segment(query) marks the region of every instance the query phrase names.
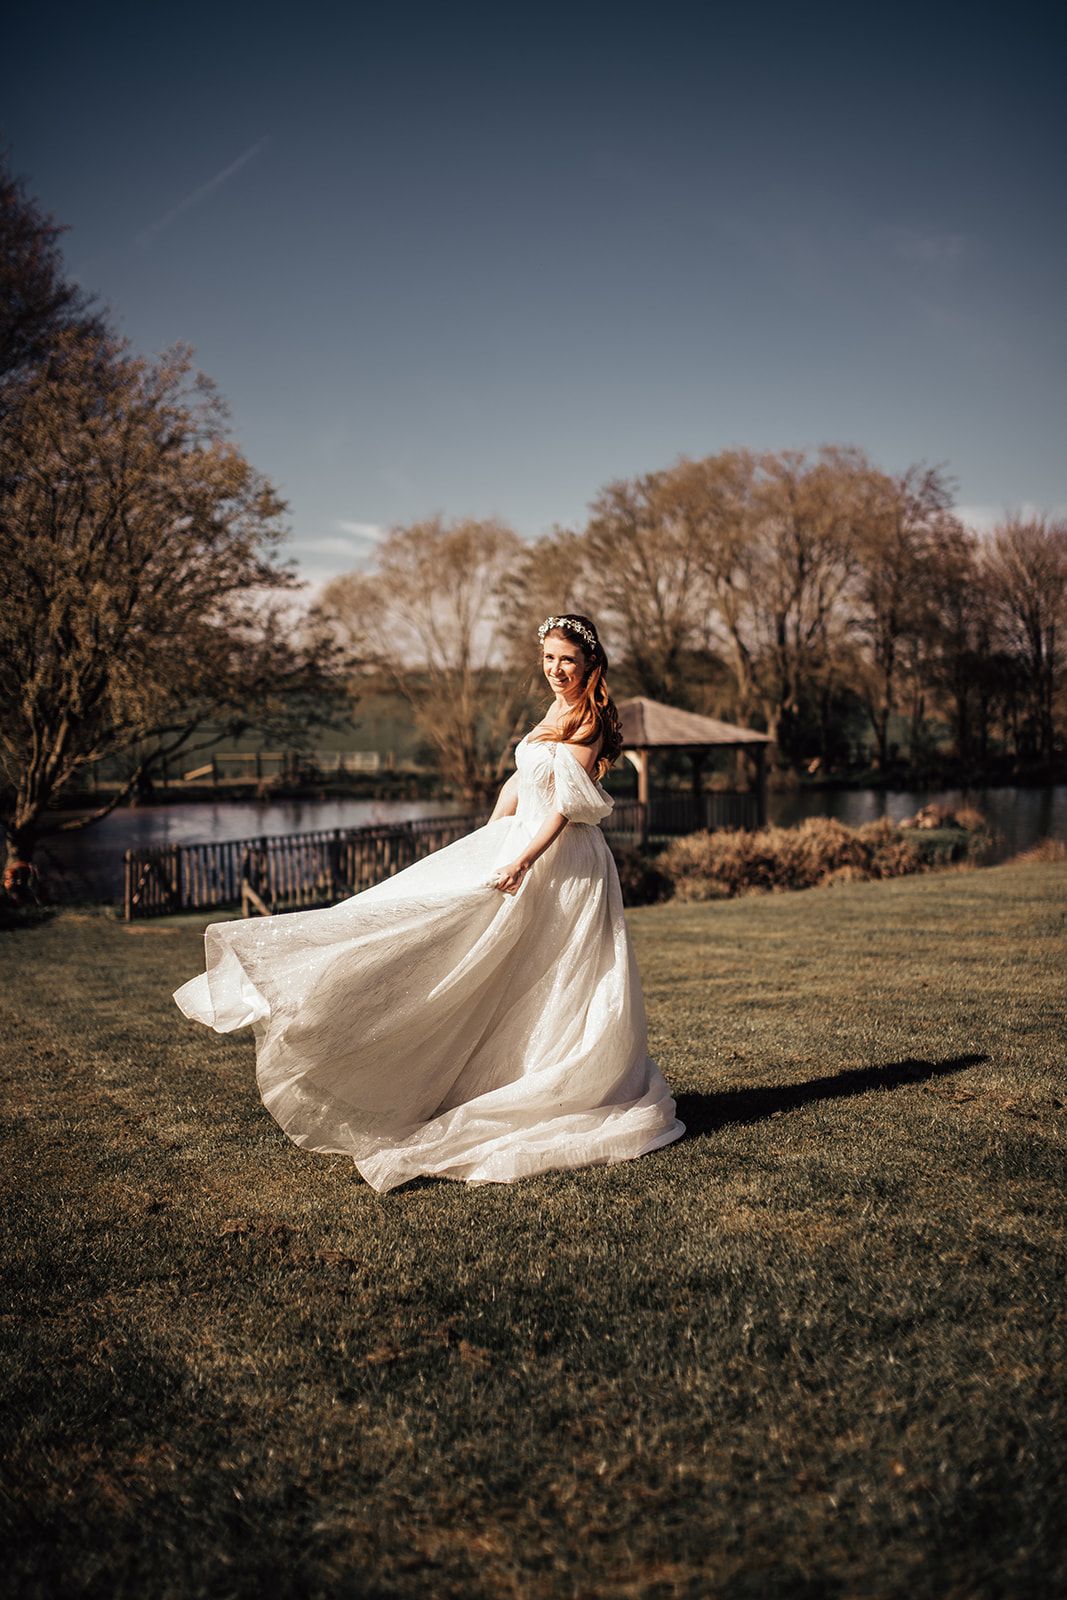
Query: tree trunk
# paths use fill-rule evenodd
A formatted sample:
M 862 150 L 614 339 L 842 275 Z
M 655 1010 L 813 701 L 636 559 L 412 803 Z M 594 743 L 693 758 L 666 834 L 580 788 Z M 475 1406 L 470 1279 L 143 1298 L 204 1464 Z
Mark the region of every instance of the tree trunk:
M 15 863 L 21 862 L 32 866 L 38 842 L 38 832 L 35 819 L 33 823 L 24 826 L 6 825 L 5 832 L 5 868 L 9 869 Z

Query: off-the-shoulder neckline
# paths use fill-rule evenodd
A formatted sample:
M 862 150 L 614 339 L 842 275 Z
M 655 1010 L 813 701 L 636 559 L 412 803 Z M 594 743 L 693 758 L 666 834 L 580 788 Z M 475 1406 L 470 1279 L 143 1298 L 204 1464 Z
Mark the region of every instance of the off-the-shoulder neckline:
M 544 727 L 553 726 L 551 725 L 542 723 L 529 730 L 522 737 L 519 741 L 520 744 L 528 741 L 533 733 L 538 731 Z M 551 743 L 566 749 L 570 748 L 566 741 L 556 740 Z
M 575 764 L 585 775 L 593 786 L 598 789 L 602 786 L 582 764 L 566 742 L 560 741 L 553 741 L 552 748 L 565 750 Z M 536 726 L 520 739 L 519 744 L 525 743 L 530 738 L 530 733 L 537 731 Z

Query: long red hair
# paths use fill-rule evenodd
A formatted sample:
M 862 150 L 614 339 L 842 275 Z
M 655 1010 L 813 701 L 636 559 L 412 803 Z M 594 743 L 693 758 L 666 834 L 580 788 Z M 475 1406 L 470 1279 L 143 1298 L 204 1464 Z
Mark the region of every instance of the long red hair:
M 544 636 L 559 635 L 578 648 L 587 663 L 587 669 L 579 698 L 556 728 L 541 728 L 531 735 L 531 739 L 594 745 L 598 739 L 602 741 L 594 773 L 595 780 L 599 780 L 616 760 L 622 749 L 622 733 L 617 708 L 609 693 L 606 680 L 608 660 L 594 623 L 587 616 L 571 614 L 554 623 Z M 568 623 L 577 623 L 592 636 L 592 643 L 572 626 Z

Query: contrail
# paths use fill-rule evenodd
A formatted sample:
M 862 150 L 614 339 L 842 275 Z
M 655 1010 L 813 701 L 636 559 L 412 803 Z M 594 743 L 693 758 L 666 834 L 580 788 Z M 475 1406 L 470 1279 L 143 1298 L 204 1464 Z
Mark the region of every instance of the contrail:
M 156 221 L 150 224 L 135 236 L 138 247 L 145 247 L 180 216 L 198 204 L 209 195 L 226 183 L 263 150 L 269 142 L 269 135 L 259 140 L 226 167 L 175 205 Z

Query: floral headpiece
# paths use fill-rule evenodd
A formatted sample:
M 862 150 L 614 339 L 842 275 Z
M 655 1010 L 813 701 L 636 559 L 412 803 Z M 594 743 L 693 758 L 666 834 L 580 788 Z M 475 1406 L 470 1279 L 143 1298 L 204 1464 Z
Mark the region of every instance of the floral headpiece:
M 543 644 L 546 635 L 554 628 L 562 626 L 577 634 L 588 646 L 591 652 L 595 652 L 599 642 L 596 637 L 586 626 L 575 619 L 567 616 L 553 617 L 546 619 L 540 626 L 538 630 L 539 641 Z

